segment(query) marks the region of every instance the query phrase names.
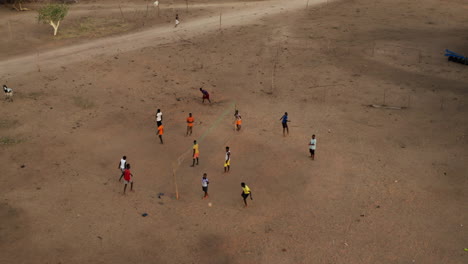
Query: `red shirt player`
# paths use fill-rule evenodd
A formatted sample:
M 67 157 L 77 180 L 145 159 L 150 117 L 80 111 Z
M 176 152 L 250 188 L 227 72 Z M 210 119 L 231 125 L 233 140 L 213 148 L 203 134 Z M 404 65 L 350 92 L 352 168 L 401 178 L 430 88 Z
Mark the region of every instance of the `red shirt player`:
M 131 191 L 133 191 L 133 181 L 132 179 L 133 175 L 130 171 L 130 164 L 126 164 L 126 170 L 125 168 L 123 175 L 124 173 L 124 194 L 125 194 L 127 186 L 127 184 L 131 183 Z

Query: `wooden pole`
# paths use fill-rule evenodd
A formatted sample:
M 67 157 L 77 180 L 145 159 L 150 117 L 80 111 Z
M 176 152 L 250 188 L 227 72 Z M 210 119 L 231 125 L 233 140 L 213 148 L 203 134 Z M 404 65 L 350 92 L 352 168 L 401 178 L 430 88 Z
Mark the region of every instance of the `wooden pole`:
M 39 52 L 36 48 L 37 56 L 37 63 L 36 61 L 37 64 L 38 72 L 42 72 L 41 71 L 39 64 Z
M 188 13 L 188 0 L 186 0 L 186 13 Z
M 175 191 L 176 200 L 179 200 L 179 195 L 177 182 L 176 177 L 176 171 L 175 166 L 173 163 L 173 168 L 172 173 L 173 171 L 173 176 Z
M 8 25 L 10 38 L 10 42 L 13 38 L 12 35 L 11 24 L 9 20 L 8 19 Z
M 372 52 L 372 57 L 374 57 L 375 51 L 375 40 L 373 41 Z
M 386 96 L 386 89 L 384 88 L 383 100 L 383 104 L 381 105 L 385 106 Z
M 121 8 L 121 6 L 119 3 L 119 7 L 120 11 L 123 21 L 125 21 L 126 20 L 124 16 L 123 12 Z
M 306 9 L 308 9 L 309 3 L 310 0 L 307 0 Z
M 145 24 L 148 16 L 149 6 L 149 2 L 147 2 L 146 11 L 145 17 L 143 23 L 143 27 Z
M 219 26 L 219 29 L 221 29 L 222 21 L 222 12 L 220 12 Z

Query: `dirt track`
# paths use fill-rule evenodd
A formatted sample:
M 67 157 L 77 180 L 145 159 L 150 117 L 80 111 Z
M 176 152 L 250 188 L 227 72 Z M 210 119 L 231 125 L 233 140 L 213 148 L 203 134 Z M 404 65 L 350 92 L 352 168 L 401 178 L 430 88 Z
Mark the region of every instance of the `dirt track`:
M 88 44 L 62 47 L 54 51 L 40 52 L 38 72 L 35 54 L 0 62 L 0 77 L 16 90 L 14 103 L 1 102 L 0 133 L 0 158 L 4 163 L 0 180 L 0 263 L 325 263 L 466 263 L 467 254 L 463 250 L 468 244 L 466 203 L 468 126 L 466 122 L 468 76 L 466 67 L 446 62 L 441 50 L 451 48 L 461 53 L 468 52 L 465 4 L 459 1 L 385 1 L 356 0 L 338 2 L 305 10 L 305 1 L 261 2 L 232 4 L 234 12 L 223 16 L 223 30 L 218 32 L 219 16 L 183 22 L 176 30 L 170 25 L 94 41 Z M 133 167 L 135 191 L 123 197 L 117 164 L 122 155 L 126 155 Z M 166 129 L 164 145 L 160 145 L 155 134 L 154 113 L 157 108 L 162 108 Z M 240 181 L 245 181 L 253 190 L 254 199 L 245 210 L 240 195 Z M 194 138 L 200 141 L 200 166 L 191 169 L 190 149 Z M 243 117 L 243 129 L 239 134 L 233 131 L 233 105 L 237 105 Z M 311 161 L 308 156 L 308 141 L 312 133 L 318 135 L 317 160 Z M 232 172 L 223 174 L 224 148 L 227 144 L 232 148 Z M 210 200 L 202 200 L 200 180 L 204 171 L 210 180 Z M 290 115 L 290 136 L 282 137 L 279 119 L 286 110 Z M 185 118 L 190 111 L 196 119 L 193 137 L 185 137 Z M 213 105 L 202 104 L 198 87 L 204 87 L 212 94 Z M 401 110 L 372 109 L 368 104 L 408 107 Z M 181 199 L 175 200 L 175 178 Z
M 44 52 L 40 52 L 19 58 L 9 59 L 0 62 L 0 69 L 8 69 L 8 72 L 14 72 L 20 74 L 30 71 L 36 70 L 38 65 L 42 68 L 58 67 L 65 64 L 86 60 L 98 55 L 112 55 L 147 47 L 155 47 L 173 42 L 178 39 L 184 40 L 202 34 L 208 34 L 220 29 L 220 16 L 211 16 L 183 23 L 176 29 L 171 25 L 163 26 L 121 36 L 107 38 L 80 45 L 75 45 L 56 49 Z M 292 12 L 300 8 L 304 9 L 304 0 L 289 0 L 285 6 L 283 1 L 257 2 L 248 4 L 241 2 L 236 5 L 231 4 L 232 8 L 236 7 L 242 10 L 231 11 L 227 8 L 221 14 L 221 28 L 223 29 L 235 26 L 247 25 L 259 20 L 266 15 L 275 15 L 282 12 Z M 325 0 L 315 0 L 309 3 L 310 5 L 319 4 L 327 1 Z M 225 6 L 220 5 L 220 11 Z M 196 5 L 199 8 L 204 5 Z M 4 75 L 1 71 L 0 75 Z

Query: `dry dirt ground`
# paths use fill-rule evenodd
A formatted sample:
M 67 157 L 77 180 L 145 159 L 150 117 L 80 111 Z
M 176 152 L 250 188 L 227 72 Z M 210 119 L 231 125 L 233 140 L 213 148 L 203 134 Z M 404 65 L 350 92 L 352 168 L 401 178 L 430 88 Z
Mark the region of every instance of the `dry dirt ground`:
M 1 101 L 0 132 L 0 158 L 3 163 L 0 179 L 0 263 L 385 263 L 460 264 L 468 262 L 467 174 L 468 146 L 468 67 L 447 62 L 442 50 L 448 48 L 468 55 L 468 5 L 467 1 L 433 0 L 365 0 L 341 1 L 319 4 L 315 1 L 285 1 L 225 1 L 217 7 L 216 1 L 201 1 L 190 17 L 182 16 L 182 25 L 175 30 L 169 14 L 168 21 L 132 24 L 131 28 L 53 39 L 46 25 L 26 25 L 34 20 L 32 12 L 15 13 L 1 10 L 0 80 L 15 89 L 14 103 Z M 69 23 L 63 22 L 62 32 L 79 31 L 81 15 L 101 21 L 121 13 L 113 2 L 90 2 L 72 6 Z M 133 168 L 135 191 L 123 196 L 117 165 L 122 155 L 126 155 Z M 158 107 L 164 112 L 165 144 L 160 145 L 155 132 L 154 114 Z M 253 191 L 254 199 L 246 209 L 242 206 L 240 181 L 245 181 Z M 200 141 L 200 165 L 191 169 L 190 149 L 194 138 Z M 210 179 L 210 200 L 202 200 L 200 180 L 205 171 Z M 232 171 L 223 174 L 224 148 L 227 144 L 232 148 Z M 283 138 L 279 119 L 286 110 L 290 116 L 290 135 Z M 314 162 L 308 156 L 308 142 L 312 133 L 317 134 L 317 156 Z M 185 118 L 190 111 L 196 119 L 193 136 L 185 137 Z M 240 133 L 233 132 L 234 105 L 243 115 L 243 127 Z M 8 39 L 7 21 L 14 21 L 24 30 Z M 201 104 L 200 86 L 212 94 L 212 105 Z M 146 3 L 139 1 L 127 5 L 129 13 L 134 6 L 145 11 Z M 399 110 L 370 108 L 369 104 L 403 107 Z M 223 12 L 221 30 L 219 24 L 219 12 Z M 174 2 L 183 8 L 185 1 Z

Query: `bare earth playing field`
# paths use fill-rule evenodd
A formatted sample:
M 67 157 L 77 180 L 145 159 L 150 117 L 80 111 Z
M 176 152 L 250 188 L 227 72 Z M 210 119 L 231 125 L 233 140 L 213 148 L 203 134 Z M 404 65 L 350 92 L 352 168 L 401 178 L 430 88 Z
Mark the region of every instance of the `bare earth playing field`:
M 185 1 L 162 2 L 159 18 L 153 6 L 147 20 L 137 18 L 146 12 L 146 2 L 136 1 L 122 3 L 124 20 L 115 1 L 91 1 L 72 5 L 56 39 L 52 39 L 50 26 L 35 23 L 35 11 L 19 13 L 0 8 L 0 83 L 14 88 L 14 102 L 0 101 L 0 159 L 3 164 L 0 179 L 0 263 L 324 263 L 384 263 L 467 264 L 468 232 L 468 122 L 468 66 L 447 62 L 442 52 L 447 48 L 468 56 L 468 3 L 464 0 L 357 0 L 329 1 L 307 0 L 235 1 L 190 1 L 187 12 Z M 134 174 L 135 190 L 124 195 L 117 164 L 125 154 Z M 157 107 L 164 113 L 165 145 L 159 145 L 154 118 Z M 254 199 L 243 209 L 240 184 L 243 180 L 252 190 Z M 200 143 L 200 165 L 191 169 L 191 148 L 194 138 Z M 290 136 L 283 137 L 279 119 L 286 110 L 290 114 Z M 223 174 L 224 146 L 232 147 L 231 173 Z M 195 117 L 194 136 L 185 137 L 185 119 L 190 111 Z M 209 200 L 202 200 L 201 177 L 205 171 L 210 179 Z M 311 134 L 317 135 L 316 161 L 307 156 Z M 240 133 L 233 130 L 235 105 L 244 119 Z M 201 104 L 200 86 L 210 92 L 213 104 Z M 178 11 L 182 23 L 174 29 L 173 18 Z M 398 110 L 368 107 L 372 104 L 398 107 Z

